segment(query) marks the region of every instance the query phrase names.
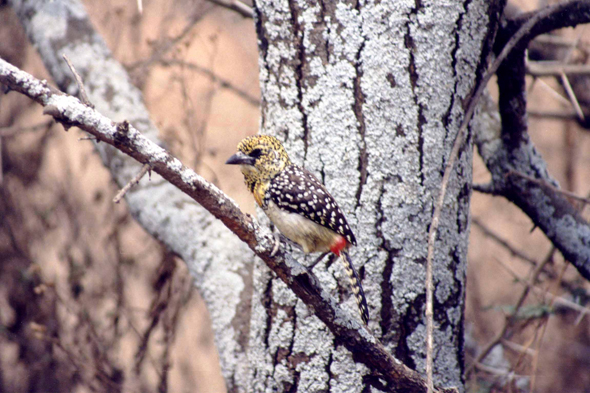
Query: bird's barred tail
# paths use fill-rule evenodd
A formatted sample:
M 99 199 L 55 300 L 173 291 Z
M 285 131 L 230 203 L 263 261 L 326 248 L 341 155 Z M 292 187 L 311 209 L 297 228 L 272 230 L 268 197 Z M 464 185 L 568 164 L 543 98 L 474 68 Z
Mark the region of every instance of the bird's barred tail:
M 344 249 L 341 253 L 341 258 L 350 281 L 352 288 L 352 290 L 356 298 L 358 305 L 360 314 L 362 319 L 365 324 L 368 324 L 369 316 L 369 312 L 367 303 L 365 295 L 358 274 L 353 265 L 349 255 Z

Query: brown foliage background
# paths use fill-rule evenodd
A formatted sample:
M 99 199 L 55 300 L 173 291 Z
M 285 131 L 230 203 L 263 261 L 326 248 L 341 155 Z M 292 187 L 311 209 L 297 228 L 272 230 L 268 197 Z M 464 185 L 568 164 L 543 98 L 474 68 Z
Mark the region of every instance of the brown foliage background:
M 144 232 L 130 216 L 124 204 L 111 203 L 117 189 L 89 142 L 76 130 L 65 132 L 42 116 L 40 107 L 15 93 L 0 97 L 1 194 L 0 214 L 0 391 L 13 392 L 127 391 L 224 392 L 207 314 L 183 262 Z M 222 165 L 241 138 L 257 132 L 259 91 L 256 38 L 252 21 L 206 2 L 179 0 L 146 2 L 143 16 L 138 14 L 134 2 L 113 0 L 102 2 L 85 1 L 91 18 L 118 60 L 126 65 L 136 84 L 142 88 L 148 107 L 171 151 L 225 191 L 247 211 L 255 211 L 237 170 Z M 533 263 L 552 258 L 522 308 L 528 312 L 510 331 L 509 338 L 488 357 L 486 364 L 469 377 L 470 390 L 514 391 L 531 382 L 539 392 L 583 392 L 590 386 L 590 340 L 589 317 L 572 307 L 560 306 L 547 313 L 552 300 L 547 291 L 583 307 L 587 306 L 589 285 L 554 252 L 548 241 L 519 210 L 505 200 L 475 193 L 472 202 L 473 225 L 470 242 L 466 324 L 467 365 L 475 353 L 496 335 L 521 292 L 523 279 L 530 279 Z M 572 120 L 550 120 L 533 117 L 530 122 L 530 133 L 561 186 L 582 196 L 590 191 L 590 135 Z M 50 79 L 9 7 L 0 7 L 0 56 L 40 78 Z M 561 93 L 561 87 L 550 77 L 531 84 L 529 107 L 541 111 L 572 111 L 548 86 Z M 590 36 L 582 27 L 561 34 L 581 41 L 574 55 L 576 61 L 587 61 Z M 475 158 L 474 183 L 487 182 L 487 169 Z M 534 2 L 520 1 L 518 5 L 531 10 Z M 500 244 L 493 235 L 505 240 L 510 247 Z

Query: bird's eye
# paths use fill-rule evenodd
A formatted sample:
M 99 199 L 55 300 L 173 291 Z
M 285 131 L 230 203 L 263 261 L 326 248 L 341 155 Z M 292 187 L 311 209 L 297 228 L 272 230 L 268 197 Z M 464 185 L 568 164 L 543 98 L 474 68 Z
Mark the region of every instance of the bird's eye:
M 261 149 L 257 148 L 253 150 L 249 153 L 249 156 L 253 158 L 257 158 L 261 156 L 262 152 Z

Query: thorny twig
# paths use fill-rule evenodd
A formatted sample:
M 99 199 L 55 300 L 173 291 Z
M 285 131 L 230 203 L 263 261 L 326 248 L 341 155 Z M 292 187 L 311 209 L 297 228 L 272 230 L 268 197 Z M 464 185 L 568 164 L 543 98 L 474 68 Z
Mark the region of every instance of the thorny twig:
M 120 201 L 131 188 L 137 184 L 138 184 L 141 179 L 151 168 L 149 163 L 145 163 L 142 167 L 138 174 L 125 185 L 116 195 L 113 199 L 113 203 L 119 203 Z M 79 88 L 81 102 L 90 107 L 94 109 L 94 105 L 90 101 L 87 96 L 83 81 L 80 76 L 71 62 L 65 54 L 63 54 L 63 57 L 71 71 L 74 76 Z M 91 136 L 83 137 L 78 140 L 94 140 L 98 142 L 98 138 Z
M 585 117 L 581 107 L 577 98 L 569 81 L 569 79 L 566 74 L 562 72 L 560 75 L 562 83 L 571 103 L 575 110 L 578 116 L 581 121 L 585 121 Z
M 89 101 L 84 85 L 80 76 L 77 72 L 75 68 L 69 59 L 66 55 L 67 54 L 63 54 L 62 56 L 65 61 L 73 74 L 79 88 L 79 94 L 81 102 L 88 106 L 94 109 L 94 105 Z
M 137 185 L 143 176 L 149 171 L 151 167 L 149 163 L 145 163 L 142 167 L 138 174 L 125 185 L 116 195 L 113 199 L 113 203 L 119 203 L 120 201 L 125 195 L 133 186 Z
M 532 287 L 531 285 L 525 285 L 525 286 L 514 308 L 514 310 L 505 320 L 502 329 L 498 333 L 486 346 L 478 355 L 472 363 L 467 369 L 465 375 L 467 377 L 472 373 L 474 369 L 504 337 L 509 328 L 515 323 L 515 317 L 523 304 Z M 555 250 L 553 247 L 551 251 L 546 257 L 533 271 L 530 279 L 530 283 L 534 284 L 545 265 L 551 261 Z

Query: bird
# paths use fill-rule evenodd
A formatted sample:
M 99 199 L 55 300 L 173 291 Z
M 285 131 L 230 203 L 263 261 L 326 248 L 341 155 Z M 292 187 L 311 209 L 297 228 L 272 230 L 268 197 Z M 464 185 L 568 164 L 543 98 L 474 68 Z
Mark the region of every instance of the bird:
M 292 163 L 284 147 L 277 138 L 267 135 L 256 135 L 245 138 L 238 144 L 237 152 L 225 162 L 229 165 L 240 165 L 247 189 L 253 194 L 255 200 L 276 228 L 287 238 L 301 247 L 305 253 L 320 252 L 324 253 L 331 252 L 342 260 L 358 305 L 360 315 L 366 326 L 369 320 L 369 311 L 363 288 L 358 274 L 352 263 L 347 249 L 356 245 L 356 239 L 342 211 L 335 200 L 322 183 L 310 172 L 304 168 Z

